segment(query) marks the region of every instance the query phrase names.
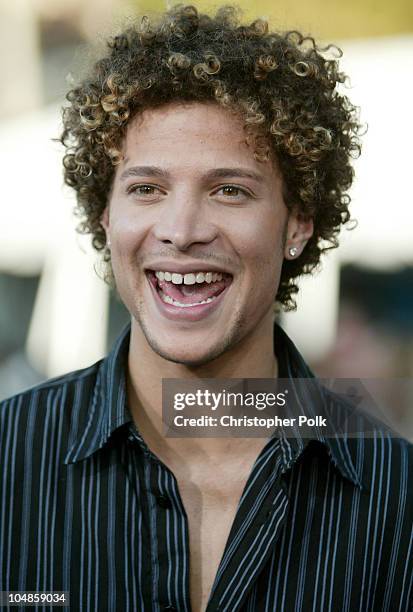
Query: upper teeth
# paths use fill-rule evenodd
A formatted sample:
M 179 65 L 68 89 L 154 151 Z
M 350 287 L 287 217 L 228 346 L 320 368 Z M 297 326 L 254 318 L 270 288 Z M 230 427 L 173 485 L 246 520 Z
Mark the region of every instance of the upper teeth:
M 209 283 L 219 281 L 221 281 L 223 277 L 222 273 L 208 272 L 206 273 L 202 272 L 198 272 L 190 273 L 183 275 L 179 273 L 175 273 L 159 271 L 156 271 L 155 274 L 158 279 L 162 281 L 163 280 L 170 281 L 174 284 L 180 284 L 191 285 L 197 283 L 201 283 L 205 282 Z

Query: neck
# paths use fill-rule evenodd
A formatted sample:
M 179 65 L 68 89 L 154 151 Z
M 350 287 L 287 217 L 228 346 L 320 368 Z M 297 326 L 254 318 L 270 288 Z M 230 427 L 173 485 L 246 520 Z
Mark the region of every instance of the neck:
M 270 312 L 252 332 L 230 349 L 212 361 L 198 366 L 188 366 L 184 364 L 171 362 L 153 351 L 136 321 L 132 320 L 128 365 L 127 388 L 129 408 L 136 426 L 149 447 L 156 455 L 167 463 L 172 464 L 179 460 L 198 457 L 209 458 L 214 461 L 218 460 L 230 450 L 245 447 L 245 438 L 165 438 L 163 433 L 162 414 L 162 378 L 196 379 L 201 378 L 276 378 L 278 374 L 278 366 L 273 347 L 273 335 L 274 315 Z M 248 445 L 253 453 L 256 446 L 263 446 L 263 440 L 249 438 Z

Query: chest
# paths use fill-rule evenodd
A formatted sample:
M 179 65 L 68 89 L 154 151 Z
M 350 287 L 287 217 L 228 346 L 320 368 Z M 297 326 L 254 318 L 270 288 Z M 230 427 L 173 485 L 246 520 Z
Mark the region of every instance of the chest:
M 238 482 L 220 490 L 211 490 L 207 487 L 202 488 L 187 482 L 180 483 L 180 492 L 187 516 L 188 522 L 190 558 L 190 591 L 192 612 L 204 612 L 208 601 L 217 572 L 236 513 L 238 505 L 245 483 L 244 478 Z

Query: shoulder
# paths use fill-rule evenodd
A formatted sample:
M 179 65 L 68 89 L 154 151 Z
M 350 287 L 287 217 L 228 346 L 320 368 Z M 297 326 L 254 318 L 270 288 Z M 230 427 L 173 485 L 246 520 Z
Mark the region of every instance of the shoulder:
M 84 430 L 89 417 L 89 408 L 99 388 L 97 377 L 99 373 L 99 363 L 87 368 L 69 373 L 63 376 L 51 379 L 0 402 L 0 462 L 3 467 L 0 473 L 0 486 L 2 481 L 7 482 L 18 490 L 27 475 L 39 478 L 46 465 L 57 467 L 61 465 L 69 448 L 80 432 Z
M 325 406 L 326 414 L 333 424 L 330 434 L 329 443 L 333 450 L 336 458 L 340 463 L 350 466 L 350 472 L 356 476 L 365 491 L 373 494 L 386 493 L 406 504 L 406 510 L 410 505 L 410 511 L 413 517 L 413 490 L 413 444 L 406 439 L 393 429 L 389 424 L 384 422 L 380 414 L 374 412 L 374 404 L 367 406 L 367 402 L 363 402 L 363 390 L 361 385 L 353 397 L 324 388 Z
M 93 390 L 101 361 L 87 367 L 64 375 L 47 380 L 0 402 L 0 437 L 5 434 L 15 421 L 26 421 L 29 416 L 33 419 L 38 419 L 50 412 L 58 412 L 66 407 L 70 407 L 75 402 L 77 397 L 85 399 Z
M 355 441 L 356 448 L 363 461 L 363 479 L 370 490 L 388 488 L 393 495 L 399 495 L 404 498 L 407 492 L 411 502 L 413 502 L 413 446 L 410 442 L 394 432 L 381 429 L 376 429 L 372 435 Z M 410 502 L 410 508 L 413 517 L 413 507 Z
M 348 460 L 357 474 L 366 493 L 373 497 L 388 499 L 389 506 L 399 510 L 402 506 L 413 522 L 413 444 L 381 419 L 380 414 L 375 415 L 373 410 L 364 410 L 359 395 L 357 401 L 339 394 L 329 391 L 326 395 L 328 399 L 328 409 L 337 423 L 337 436 L 338 442 L 336 446 L 343 457 L 347 455 Z
M 413 494 L 413 446 L 410 442 L 394 432 L 385 430 L 376 429 L 369 437 L 362 437 L 352 442 L 361 457 L 363 461 L 363 467 L 364 479 L 369 482 L 371 488 L 387 483 L 398 490 L 409 489 Z

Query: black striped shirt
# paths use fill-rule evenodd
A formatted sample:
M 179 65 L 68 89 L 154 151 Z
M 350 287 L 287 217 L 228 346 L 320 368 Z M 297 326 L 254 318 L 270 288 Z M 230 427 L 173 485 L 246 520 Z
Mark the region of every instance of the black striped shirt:
M 125 372 L 129 341 L 129 328 L 125 330 L 107 358 L 90 367 L 47 382 L 1 403 L 0 457 L 0 591 L 70 591 L 70 610 L 91 611 L 190 612 L 189 585 L 189 541 L 187 520 L 174 475 L 151 453 L 133 424 L 126 402 Z M 278 611 L 331 612 L 412 611 L 413 551 L 413 498 L 412 494 L 413 446 L 378 429 L 371 439 L 315 436 L 313 440 L 284 436 L 272 437 L 258 457 L 245 486 L 211 593 L 207 611 L 245 612 Z M 291 340 L 275 325 L 275 347 L 281 370 L 289 377 L 304 378 L 313 376 Z

